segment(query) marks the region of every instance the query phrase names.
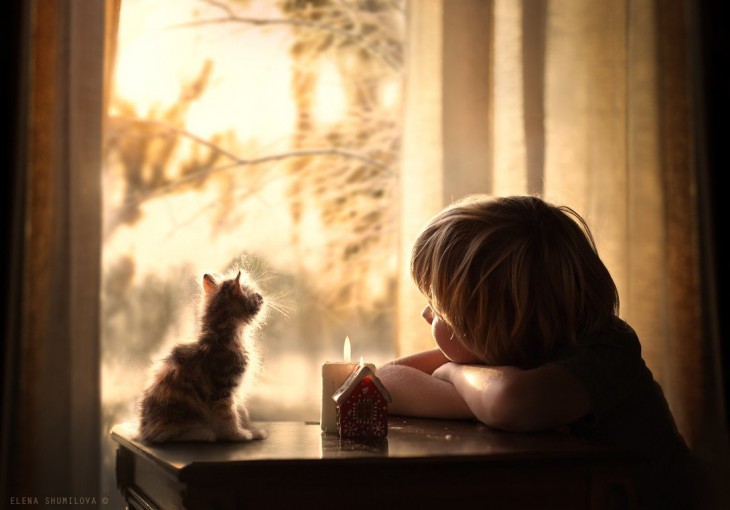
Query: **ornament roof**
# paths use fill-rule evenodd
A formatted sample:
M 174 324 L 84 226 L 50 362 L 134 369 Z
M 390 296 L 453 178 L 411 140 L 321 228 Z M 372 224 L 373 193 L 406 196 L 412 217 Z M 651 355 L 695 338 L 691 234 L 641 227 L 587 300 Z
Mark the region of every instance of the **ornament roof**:
M 392 397 L 375 373 L 368 365 L 362 364 L 354 371 L 350 375 L 335 393 L 332 398 L 338 405 L 345 401 L 356 386 L 367 377 L 369 377 L 388 403 L 392 402 Z

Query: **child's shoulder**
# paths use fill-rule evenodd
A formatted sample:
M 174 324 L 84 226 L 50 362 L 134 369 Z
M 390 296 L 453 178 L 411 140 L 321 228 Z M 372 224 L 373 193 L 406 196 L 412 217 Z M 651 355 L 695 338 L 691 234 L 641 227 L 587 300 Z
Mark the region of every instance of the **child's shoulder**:
M 554 361 L 558 365 L 584 374 L 589 378 L 594 371 L 604 372 L 605 371 L 626 376 L 641 368 L 643 364 L 641 345 L 636 332 L 623 320 L 616 318 L 612 323 L 601 329 L 578 339 L 578 343 L 561 351 Z
M 600 345 L 620 347 L 631 349 L 638 349 L 638 354 L 641 351 L 640 342 L 637 334 L 631 326 L 620 318 L 616 317 L 613 321 L 602 328 L 583 337 L 578 339 L 576 348 Z

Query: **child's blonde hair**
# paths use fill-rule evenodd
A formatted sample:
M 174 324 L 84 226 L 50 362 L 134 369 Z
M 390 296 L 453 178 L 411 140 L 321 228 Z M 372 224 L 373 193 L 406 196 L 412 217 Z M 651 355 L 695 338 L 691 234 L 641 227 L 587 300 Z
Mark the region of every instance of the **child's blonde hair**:
M 494 198 L 478 195 L 465 198 L 444 209 L 432 219 L 417 239 L 412 252 L 411 274 L 421 292 L 429 299 L 432 309 L 449 324 L 463 344 L 484 363 L 492 365 L 511 365 L 526 368 L 538 366 L 551 359 L 561 348 L 576 344 L 579 338 L 615 324 L 619 305 L 617 289 L 607 269 L 598 256 L 593 238 L 584 219 L 569 207 L 551 205 L 535 195 Z

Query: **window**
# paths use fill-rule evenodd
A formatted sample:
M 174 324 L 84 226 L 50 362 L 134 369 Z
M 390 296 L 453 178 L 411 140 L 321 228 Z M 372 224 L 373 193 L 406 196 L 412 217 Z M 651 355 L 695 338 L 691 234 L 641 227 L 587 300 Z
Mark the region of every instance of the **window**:
M 395 288 L 398 249 L 395 199 L 400 146 L 401 87 L 405 7 L 402 1 L 335 2 L 257 1 L 242 2 L 125 0 L 122 4 L 105 154 L 102 310 L 102 396 L 105 430 L 115 423 L 135 419 L 133 405 L 151 373 L 152 361 L 161 357 L 173 344 L 194 340 L 200 280 L 205 272 L 222 272 L 239 263 L 261 284 L 272 307 L 257 344 L 263 364 L 243 381 L 253 419 L 319 421 L 321 362 L 341 360 L 345 336 L 351 337 L 354 358 L 362 357 L 377 365 L 395 356 Z M 104 464 L 113 465 L 113 444 L 108 443 Z M 109 469 L 105 485 L 114 488 L 113 470 Z

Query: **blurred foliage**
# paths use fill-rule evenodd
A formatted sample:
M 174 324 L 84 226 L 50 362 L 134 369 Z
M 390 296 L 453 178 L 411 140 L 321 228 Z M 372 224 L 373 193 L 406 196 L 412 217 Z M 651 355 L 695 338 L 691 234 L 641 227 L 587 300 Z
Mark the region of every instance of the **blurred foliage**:
M 327 267 L 348 267 L 348 273 L 338 275 L 338 285 L 328 285 L 330 292 L 325 298 L 329 306 L 337 308 L 360 306 L 368 302 L 368 282 L 365 276 L 372 271 L 384 271 L 388 266 L 387 258 L 393 251 L 396 221 L 395 214 L 396 169 L 400 148 L 399 123 L 400 109 L 384 107 L 383 87 L 400 79 L 403 49 L 403 2 L 391 0 L 281 0 L 280 4 L 284 13 L 293 19 L 313 22 L 330 29 L 314 29 L 308 24 L 293 25 L 294 41 L 290 49 L 294 65 L 291 85 L 297 105 L 297 125 L 294 144 L 298 148 L 326 145 L 339 147 L 364 154 L 382 163 L 383 167 L 368 165 L 356 160 L 339 160 L 326 163 L 319 158 L 299 159 L 291 163 L 289 170 L 289 207 L 295 227 L 292 238 L 296 245 L 300 234 L 298 230 L 304 209 L 314 203 L 320 210 L 322 222 L 333 235 L 323 237 L 323 253 L 328 259 L 323 265 Z M 345 115 L 334 124 L 318 129 L 313 121 L 319 64 L 328 59 L 334 60 L 345 92 Z M 341 277 L 353 273 L 355 278 Z
M 234 202 L 254 197 L 257 186 L 240 187 L 241 180 L 219 170 L 260 165 L 264 169 L 257 175 L 273 175 L 282 167 L 276 160 L 285 158 L 287 193 L 286 201 L 293 225 L 290 237 L 293 250 L 312 232 L 303 231 L 302 220 L 306 210 L 317 210 L 324 229 L 318 234 L 320 266 L 310 275 L 304 267 L 294 268 L 301 278 L 309 278 L 319 293 L 318 302 L 340 311 L 389 306 L 387 299 L 375 304 L 372 295 L 369 275 L 380 273 L 387 279 L 395 244 L 397 165 L 400 147 L 398 102 L 387 106 L 385 97 L 387 86 L 399 88 L 403 54 L 404 0 L 279 0 L 282 19 L 259 19 L 244 16 L 250 0 L 201 0 L 201 5 L 222 14 L 209 21 L 199 10 L 189 25 L 201 27 L 207 24 L 237 23 L 252 26 L 274 23 L 287 25 L 293 37 L 290 52 L 292 60 L 291 90 L 296 104 L 296 122 L 291 153 L 273 157 L 271 162 L 245 160 L 223 146 L 236 146 L 234 133 L 219 133 L 205 141 L 185 130 L 185 118 L 191 104 L 205 93 L 214 64 L 206 61 L 195 78 L 182 85 L 176 101 L 167 106 L 154 108 L 140 115 L 132 103 L 115 97 L 108 127 L 107 156 L 109 178 L 123 181 L 123 195 L 107 201 L 112 204 L 105 220 L 105 236 L 110 236 L 119 225 L 133 225 L 140 219 L 144 200 L 201 186 L 214 174 L 225 180 L 215 201 L 200 207 L 216 210 L 212 228 L 223 231 Z M 322 126 L 315 123 L 316 90 L 324 62 L 334 63 L 345 95 L 344 111 L 338 121 Z M 335 268 L 324 273 L 321 268 Z
M 148 198 L 187 186 L 200 188 L 223 153 L 217 147 L 225 135 L 217 134 L 205 145 L 198 143 L 192 144 L 190 157 L 178 165 L 172 164 L 184 140 L 186 115 L 191 104 L 205 92 L 214 65 L 209 59 L 203 65 L 197 76 L 189 82 L 182 85 L 177 98 L 171 105 L 154 108 L 142 115 L 137 112 L 134 104 L 117 96 L 113 98 L 111 109 L 117 113 L 108 117 L 105 151 L 106 165 L 107 179 L 115 179 L 122 184 L 123 194 L 115 200 L 105 226 L 105 236 L 109 236 L 120 224 L 132 225 L 141 218 L 141 204 Z
M 139 283 L 134 283 L 134 261 L 129 257 L 122 257 L 106 270 L 102 290 L 102 311 L 104 318 L 102 340 L 102 362 L 107 363 L 122 359 L 132 366 L 147 366 L 150 354 L 160 348 L 170 329 L 178 320 L 181 309 L 179 301 L 181 295 L 190 294 L 188 290 L 190 282 L 183 279 L 171 279 L 156 275 L 148 275 Z M 189 274 L 192 272 L 183 268 L 179 274 Z

